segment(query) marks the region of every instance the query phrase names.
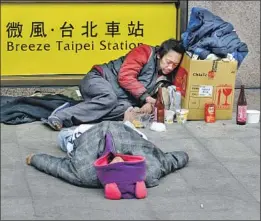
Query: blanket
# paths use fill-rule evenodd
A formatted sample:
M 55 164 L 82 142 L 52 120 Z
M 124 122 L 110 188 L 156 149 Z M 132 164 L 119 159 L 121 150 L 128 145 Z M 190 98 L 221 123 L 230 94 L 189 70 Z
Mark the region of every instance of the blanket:
M 105 121 L 95 125 L 90 129 L 83 133 L 80 137 L 75 140 L 73 151 L 71 152 L 71 156 L 59 157 L 52 156 L 44 153 L 38 153 L 32 156 L 31 161 L 31 165 L 37 169 L 53 176 L 64 180 L 74 185 L 86 187 L 101 188 L 102 186 L 95 172 L 94 161 L 100 157 L 104 153 L 105 147 L 105 138 L 106 134 L 111 134 L 113 144 L 116 153 L 144 156 L 146 160 L 146 177 L 145 182 L 147 187 L 152 187 L 158 185 L 160 178 L 177 170 L 182 168 L 187 164 L 189 159 L 188 154 L 182 151 L 176 151 L 164 153 L 161 149 L 157 147 L 151 142 L 142 138 L 139 133 L 127 126 L 122 122 Z
M 60 106 L 66 102 L 70 102 L 71 106 L 76 104 L 81 101 L 77 101 L 67 96 L 61 95 L 55 94 L 57 95 L 46 95 L 42 97 L 26 97 L 18 96 L 20 97 L 5 96 L 1 96 L 1 123 L 9 124 L 13 125 L 25 123 L 29 123 L 34 121 L 38 121 L 42 118 L 48 118 L 55 109 Z

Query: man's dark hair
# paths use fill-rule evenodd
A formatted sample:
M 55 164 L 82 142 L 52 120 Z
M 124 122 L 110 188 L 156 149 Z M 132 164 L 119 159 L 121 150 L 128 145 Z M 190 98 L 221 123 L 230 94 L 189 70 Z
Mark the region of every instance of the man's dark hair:
M 159 56 L 161 58 L 171 50 L 172 50 L 183 55 L 185 53 L 185 49 L 181 41 L 176 40 L 172 38 L 170 39 L 169 39 L 163 42 L 157 49 L 157 53 Z

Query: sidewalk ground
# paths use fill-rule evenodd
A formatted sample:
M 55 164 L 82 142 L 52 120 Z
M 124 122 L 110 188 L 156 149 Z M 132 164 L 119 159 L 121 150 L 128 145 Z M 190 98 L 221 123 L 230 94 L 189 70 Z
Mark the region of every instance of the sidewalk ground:
M 235 113 L 232 120 L 224 121 L 218 121 L 213 124 L 207 124 L 203 121 L 191 121 L 183 125 L 173 124 L 168 126 L 168 131 L 163 133 L 157 133 L 147 129 L 143 130 L 154 143 L 165 151 L 180 150 L 187 151 L 190 157 L 189 164 L 184 168 L 171 174 L 160 180 L 160 186 L 148 189 L 148 197 L 143 200 L 129 200 L 111 201 L 104 198 L 102 189 L 90 189 L 77 187 L 43 173 L 25 164 L 25 157 L 30 153 L 43 152 L 59 156 L 65 155 L 58 147 L 56 143 L 57 133 L 37 122 L 13 126 L 1 124 L 1 220 L 13 219 L 26 220 L 47 220 L 51 219 L 64 220 L 133 219 L 160 219 L 183 220 L 187 219 L 200 220 L 226 219 L 241 220 L 260 220 L 260 123 L 242 126 L 235 125 Z M 260 90 L 248 90 L 248 108 L 260 110 Z

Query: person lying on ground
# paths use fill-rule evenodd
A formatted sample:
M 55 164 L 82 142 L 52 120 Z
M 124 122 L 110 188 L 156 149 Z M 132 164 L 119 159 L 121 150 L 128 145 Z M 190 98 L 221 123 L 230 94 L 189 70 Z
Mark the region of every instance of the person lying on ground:
M 106 143 L 106 137 L 111 137 L 111 149 L 114 153 L 132 156 L 140 156 L 145 158 L 146 174 L 144 181 L 147 187 L 152 187 L 158 185 L 160 178 L 168 174 L 184 167 L 188 162 L 189 158 L 187 153 L 183 151 L 164 152 L 150 141 L 143 138 L 140 133 L 125 124 L 126 121 L 131 122 L 135 115 L 135 111 L 127 110 L 124 115 L 124 121 L 105 121 L 98 123 L 82 134 L 74 142 L 73 150 L 69 156 L 59 157 L 53 156 L 43 153 L 39 153 L 31 154 L 26 157 L 26 163 L 45 173 L 61 179 L 74 185 L 85 187 L 103 187 L 100 180 L 98 179 L 94 162 L 102 156 L 108 143 Z

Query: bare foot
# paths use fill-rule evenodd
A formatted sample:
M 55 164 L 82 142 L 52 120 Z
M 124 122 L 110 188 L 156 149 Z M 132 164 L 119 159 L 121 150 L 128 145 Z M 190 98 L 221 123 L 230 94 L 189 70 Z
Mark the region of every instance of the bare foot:
M 26 164 L 29 165 L 31 164 L 31 159 L 34 154 L 31 154 L 27 156 L 26 159 Z

